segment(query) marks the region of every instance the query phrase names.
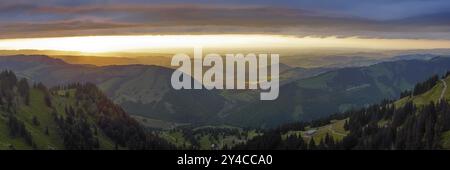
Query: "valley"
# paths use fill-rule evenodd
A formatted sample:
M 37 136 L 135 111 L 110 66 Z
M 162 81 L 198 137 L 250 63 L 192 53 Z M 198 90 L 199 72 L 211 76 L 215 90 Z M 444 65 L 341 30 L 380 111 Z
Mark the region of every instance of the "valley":
M 340 152 L 309 152 L 309 150 L 398 150 L 450 150 L 450 0 L 387 0 L 369 1 L 347 0 L 271 0 L 247 1 L 227 0 L 201 1 L 171 0 L 93 0 L 0 0 L 0 150 L 141 150 L 142 156 L 130 151 L 86 154 L 81 155 L 53 153 L 45 156 L 39 153 L 28 156 L 18 152 L 11 152 L 0 158 L 1 162 L 12 163 L 9 159 L 33 165 L 58 163 L 88 167 L 83 163 L 119 166 L 122 162 L 125 168 L 142 167 L 187 168 L 275 168 L 280 165 L 302 168 L 305 164 L 318 165 L 347 165 L 351 162 L 383 166 L 391 162 L 402 163 L 397 158 L 407 158 L 402 166 L 417 163 L 433 165 L 437 162 L 446 163 L 445 157 L 434 153 L 416 153 L 433 161 L 429 162 L 409 152 L 405 156 L 395 153 L 367 154 L 374 157 L 351 153 L 347 156 Z
M 425 79 L 432 74 L 443 74 L 450 66 L 450 59 L 445 57 L 419 55 L 425 59 L 417 59 L 413 56 L 399 56 L 389 61 L 362 67 L 353 67 L 337 69 L 327 68 L 304 69 L 286 66 L 282 64 L 280 68 L 281 79 L 280 96 L 276 101 L 266 102 L 258 100 L 258 93 L 247 90 L 179 90 L 172 89 L 170 85 L 170 77 L 173 70 L 169 68 L 149 65 L 126 65 L 100 66 L 68 64 L 64 61 L 43 56 L 32 56 L 19 55 L 0 57 L 0 68 L 12 70 L 20 77 L 28 78 L 31 82 L 41 82 L 50 87 L 78 82 L 91 82 L 96 84 L 106 95 L 132 115 L 144 117 L 150 120 L 156 120 L 155 124 L 166 126 L 164 122 L 172 122 L 168 124 L 226 124 L 238 127 L 246 127 L 269 128 L 285 123 L 296 121 L 308 121 L 327 116 L 333 113 L 340 112 L 369 105 L 387 98 L 396 98 L 401 91 L 412 88 L 414 84 Z
M 138 65 L 106 66 L 76 65 L 43 56 L 0 56 L 0 68 L 14 71 L 18 78 L 27 78 L 31 84 L 43 83 L 39 87 L 50 86 L 52 106 L 47 110 L 41 92 L 33 87 L 30 92 L 30 106 L 19 106 L 17 112 L 21 113 L 18 120 L 26 120 L 25 127 L 33 138 L 33 143 L 27 143 L 19 138 L 4 134 L 0 139 L 2 148 L 39 149 L 56 149 L 67 148 L 67 144 L 55 133 L 50 133 L 60 125 L 51 118 L 52 108 L 59 113 L 67 113 L 67 106 L 81 104 L 72 98 L 77 96 L 79 83 L 95 83 L 104 94 L 131 115 L 128 119 L 133 119 L 145 131 L 168 144 L 162 144 L 180 149 L 195 149 L 206 150 L 242 148 L 251 145 L 255 141 L 264 140 L 268 135 L 275 139 L 286 142 L 299 142 L 307 148 L 313 140 L 317 144 L 325 141 L 342 142 L 352 133 L 347 126 L 350 120 L 347 115 L 353 110 L 367 107 L 384 99 L 392 99 L 411 93 L 394 102 L 397 108 L 411 102 L 418 106 L 426 105 L 431 101 L 437 103 L 442 99 L 450 99 L 450 91 L 446 89 L 449 79 L 433 80 L 436 84 L 428 90 L 414 91 L 414 95 L 407 90 L 418 88 L 414 85 L 435 74 L 443 75 L 450 66 L 450 58 L 442 57 L 435 57 L 419 60 L 406 57 L 363 67 L 355 67 L 336 69 L 321 68 L 317 70 L 286 67 L 282 67 L 281 75 L 287 75 L 280 88 L 280 98 L 271 102 L 259 101 L 256 93 L 246 90 L 222 90 L 176 91 L 171 88 L 168 82 L 172 69 L 156 66 Z M 94 145 L 100 149 L 125 149 L 128 145 L 118 146 L 107 134 L 97 132 Z M 3 125 L 10 122 L 7 111 L 2 115 Z M 39 120 L 40 124 L 46 124 L 45 129 L 33 124 L 34 119 Z M 376 124 L 383 125 L 390 124 L 390 120 L 379 120 Z M 304 78 L 291 71 L 308 74 Z M 335 116 L 339 111 L 344 113 Z M 0 129 L 7 130 L 8 126 Z M 96 124 L 95 120 L 89 124 Z

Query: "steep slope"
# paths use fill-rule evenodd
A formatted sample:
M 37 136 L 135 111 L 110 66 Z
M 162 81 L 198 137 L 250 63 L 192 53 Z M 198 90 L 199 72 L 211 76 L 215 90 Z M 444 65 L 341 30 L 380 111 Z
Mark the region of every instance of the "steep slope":
M 225 119 L 231 124 L 240 125 L 249 125 L 257 127 L 272 127 L 284 122 L 307 120 L 312 120 L 338 112 L 369 105 L 387 98 L 397 98 L 401 91 L 412 88 L 414 84 L 425 79 L 434 74 L 444 74 L 450 67 L 450 58 L 438 57 L 430 60 L 404 60 L 381 63 L 366 67 L 346 68 L 328 72 L 315 77 L 300 80 L 281 86 L 279 98 L 274 101 L 257 101 L 237 108 L 229 113 Z
M 378 149 L 382 150 L 415 149 L 450 149 L 450 93 L 447 92 L 446 84 L 450 82 L 450 77 L 448 72 L 445 77 L 440 80 L 433 77 L 423 82 L 416 85 L 413 89 L 425 92 L 418 94 L 413 93 L 396 101 L 385 101 L 357 110 L 353 110 L 310 122 L 299 122 L 281 125 L 277 128 L 266 131 L 260 136 L 247 141 L 247 143 L 235 146 L 235 149 L 326 149 Z
M 437 84 L 427 91 L 422 94 L 418 95 L 413 95 L 401 98 L 394 103 L 396 107 L 403 107 L 406 103 L 411 102 L 417 106 L 423 106 L 428 104 L 431 102 L 437 103 L 441 100 L 450 100 L 450 93 L 448 89 L 447 85 L 450 84 L 450 78 L 441 79 L 441 80 L 437 82 Z
M 65 85 L 71 83 L 80 83 L 89 82 L 94 83 L 100 87 L 113 101 L 121 105 L 127 112 L 152 118 L 171 121 L 192 123 L 195 122 L 203 122 L 213 118 L 222 108 L 225 101 L 217 92 L 205 90 L 195 90 L 177 91 L 171 88 L 170 79 L 173 69 L 156 66 L 142 65 L 107 66 L 100 67 L 89 65 L 80 65 L 68 64 L 61 60 L 57 59 L 53 59 L 46 56 L 32 56 L 18 55 L 16 56 L 6 56 L 0 57 L 0 68 L 12 70 L 18 74 L 18 76 L 27 78 L 36 82 L 43 82 L 46 86 Z
M 25 79 L 18 80 L 13 72 L 5 71 L 0 73 L 0 149 L 151 149 L 155 148 L 162 149 L 167 149 L 171 147 L 163 140 L 151 134 L 147 134 L 141 126 L 118 106 L 111 102 L 106 97 L 95 85 L 91 84 L 82 85 L 78 84 L 74 84 L 63 88 L 55 88 L 50 90 L 41 84 L 37 84 L 30 87 Z
M 394 102 L 384 103 L 359 111 L 349 114 L 349 120 L 347 124 L 350 133 L 343 141 L 347 147 L 362 148 L 391 149 L 450 149 L 450 102 L 449 104 L 450 95 L 447 91 L 447 84 L 450 80 L 448 72 L 445 78 L 438 81 L 426 91 L 417 95 L 408 96 Z M 375 107 L 382 108 L 377 110 Z M 429 81 L 427 83 L 434 84 Z

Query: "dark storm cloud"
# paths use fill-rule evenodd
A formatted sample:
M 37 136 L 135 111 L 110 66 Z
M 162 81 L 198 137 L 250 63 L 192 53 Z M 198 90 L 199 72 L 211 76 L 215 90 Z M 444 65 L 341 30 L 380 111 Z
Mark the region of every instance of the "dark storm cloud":
M 282 0 L 278 1 L 263 1 L 250 0 L 243 2 L 232 0 L 224 1 L 220 0 L 212 1 L 154 1 L 134 0 L 125 2 L 112 0 L 77 1 L 59 0 L 44 0 L 39 2 L 23 0 L 16 1 L 4 0 L 0 5 L 0 38 L 48 36 L 95 35 L 137 34 L 197 34 L 220 33 L 260 33 L 283 34 L 301 36 L 353 36 L 387 38 L 445 38 L 450 39 L 450 6 L 450 2 L 439 0 L 383 0 L 365 1 L 357 0 L 335 1 L 318 0 L 314 1 L 301 0 L 291 1 Z

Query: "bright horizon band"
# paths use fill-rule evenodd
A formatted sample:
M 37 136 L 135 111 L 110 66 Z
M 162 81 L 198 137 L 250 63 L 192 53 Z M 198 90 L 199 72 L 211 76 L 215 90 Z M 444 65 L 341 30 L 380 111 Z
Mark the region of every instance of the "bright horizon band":
M 270 48 L 274 49 L 279 48 L 350 48 L 373 49 L 427 49 L 450 48 L 450 40 L 422 39 L 376 39 L 352 37 L 346 38 L 327 37 L 323 38 L 315 37 L 301 37 L 278 35 L 266 35 L 252 34 L 248 35 L 240 34 L 217 34 L 215 35 L 139 35 L 117 36 L 91 36 L 69 37 L 41 38 L 9 39 L 0 39 L 0 50 L 47 50 L 70 51 L 97 53 L 120 52 L 150 52 L 160 49 L 167 49 L 190 48 L 197 46 L 202 46 L 206 48 Z

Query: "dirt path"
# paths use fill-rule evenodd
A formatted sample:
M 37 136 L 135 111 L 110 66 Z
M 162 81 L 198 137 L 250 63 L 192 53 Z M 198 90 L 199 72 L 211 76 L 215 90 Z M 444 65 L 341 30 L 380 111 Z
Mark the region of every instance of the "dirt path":
M 439 100 L 440 102 L 444 97 L 445 93 L 447 89 L 447 85 L 445 81 L 441 79 L 440 81 L 443 83 L 444 87 L 442 91 L 441 92 Z

